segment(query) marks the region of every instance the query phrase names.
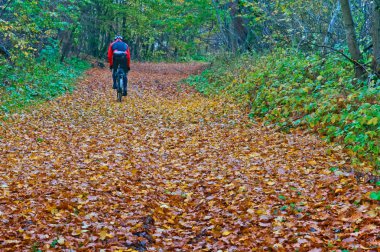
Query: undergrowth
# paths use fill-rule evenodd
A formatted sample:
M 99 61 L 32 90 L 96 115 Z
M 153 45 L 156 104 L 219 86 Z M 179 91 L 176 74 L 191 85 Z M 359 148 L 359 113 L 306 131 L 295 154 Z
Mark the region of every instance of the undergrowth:
M 328 142 L 338 142 L 346 149 L 351 156 L 354 164 L 362 164 L 369 163 L 377 167 L 377 172 L 380 172 L 380 80 L 374 80 L 359 81 L 353 79 L 352 65 L 339 56 L 331 55 L 324 57 L 316 55 L 307 55 L 294 51 L 281 49 L 265 56 L 251 55 L 245 55 L 234 60 L 219 59 L 212 63 L 212 67 L 204 71 L 201 75 L 190 77 L 187 82 L 201 92 L 207 95 L 225 95 L 233 97 L 235 101 L 250 108 L 250 115 L 252 119 L 260 117 L 267 124 L 274 124 L 284 130 L 299 127 L 317 132 Z
M 24 59 L 20 57 L 14 66 L 8 64 L 4 61 L 0 62 L 2 66 L 0 70 L 0 116 L 5 116 L 10 113 L 17 111 L 35 103 L 52 99 L 67 92 L 72 92 L 75 88 L 74 84 L 76 79 L 87 69 L 90 67 L 89 63 L 75 58 L 69 59 L 64 63 L 59 63 L 59 56 L 55 49 L 51 47 L 44 49 L 38 58 L 34 58 Z

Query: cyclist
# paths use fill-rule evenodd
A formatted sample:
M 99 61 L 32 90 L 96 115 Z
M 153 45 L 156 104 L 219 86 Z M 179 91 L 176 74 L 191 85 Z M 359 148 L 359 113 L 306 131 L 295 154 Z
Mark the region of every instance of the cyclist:
M 123 96 L 127 96 L 127 89 L 126 91 L 127 83 L 127 77 L 128 73 L 130 70 L 130 51 L 129 47 L 123 40 L 122 36 L 118 35 L 116 35 L 114 40 L 110 45 L 108 49 L 108 58 L 110 66 L 111 71 L 112 69 L 113 77 L 113 89 L 116 89 L 116 71 L 117 71 L 119 64 L 122 69 L 123 69 L 125 73 L 124 84 L 124 89 Z

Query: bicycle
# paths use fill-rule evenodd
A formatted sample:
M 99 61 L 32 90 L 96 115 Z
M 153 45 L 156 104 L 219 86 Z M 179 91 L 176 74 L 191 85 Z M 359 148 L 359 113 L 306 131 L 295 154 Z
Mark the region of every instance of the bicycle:
M 116 73 L 116 82 L 117 100 L 119 102 L 123 101 L 122 100 L 123 93 L 127 91 L 127 82 L 124 90 L 124 85 L 125 73 L 123 69 L 119 66 L 118 67 Z

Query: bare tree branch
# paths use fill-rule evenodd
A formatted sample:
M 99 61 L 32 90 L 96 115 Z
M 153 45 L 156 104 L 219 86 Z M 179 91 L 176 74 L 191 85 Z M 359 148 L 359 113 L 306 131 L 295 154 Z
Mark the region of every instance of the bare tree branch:
M 341 51 L 334 48 L 330 46 L 324 45 L 319 45 L 311 43 L 308 43 L 314 46 L 320 47 L 322 48 L 326 48 L 338 53 L 355 65 L 363 69 L 366 73 L 371 74 L 371 72 L 367 70 L 367 66 L 353 59 Z

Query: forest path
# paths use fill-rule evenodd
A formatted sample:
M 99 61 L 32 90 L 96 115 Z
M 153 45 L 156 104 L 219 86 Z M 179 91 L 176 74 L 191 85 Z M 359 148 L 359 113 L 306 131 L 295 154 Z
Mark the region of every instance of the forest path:
M 111 78 L 109 70 L 91 69 L 75 92 L 37 107 L 34 111 L 18 115 L 0 126 L 0 251 L 12 251 L 29 248 L 61 251 L 65 248 L 84 251 L 101 249 L 127 251 L 248 251 L 253 248 L 266 249 L 313 251 L 359 247 L 376 249 L 379 244 L 380 211 L 377 203 L 368 199 L 368 192 L 374 190 L 372 185 L 358 184 L 353 175 L 330 168 L 341 166 L 347 162 L 346 157 L 338 150 L 329 155 L 325 154 L 327 146 L 316 138 L 301 133 L 283 134 L 252 123 L 237 106 L 222 100 L 206 98 L 186 86 L 176 84 L 190 73 L 197 72 L 202 66 L 194 64 L 135 64 L 130 75 L 129 96 L 117 104 L 115 91 L 111 89 Z

